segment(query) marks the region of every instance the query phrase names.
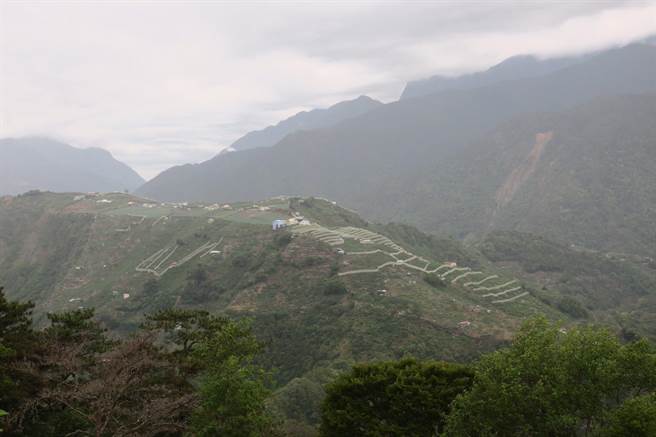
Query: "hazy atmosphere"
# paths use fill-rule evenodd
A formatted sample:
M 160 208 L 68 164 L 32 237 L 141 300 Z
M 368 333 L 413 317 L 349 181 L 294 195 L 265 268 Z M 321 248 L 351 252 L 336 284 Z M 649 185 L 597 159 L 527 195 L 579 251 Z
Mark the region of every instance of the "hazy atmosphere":
M 0 1 L 0 436 L 18 437 L 656 437 L 656 0 L 648 1 L 327 1 Z
M 35 135 L 52 137 L 79 147 L 103 147 L 148 179 L 170 166 L 208 159 L 247 132 L 277 122 L 299 111 L 326 106 L 364 94 L 384 102 L 397 99 L 407 81 L 439 74 L 450 75 L 483 69 L 513 55 L 530 53 L 543 57 L 577 54 L 625 44 L 656 33 L 656 1 L 533 2 L 507 1 L 481 2 L 401 2 L 389 1 L 325 2 L 55 2 L 7 1 L 0 3 L 0 137 Z

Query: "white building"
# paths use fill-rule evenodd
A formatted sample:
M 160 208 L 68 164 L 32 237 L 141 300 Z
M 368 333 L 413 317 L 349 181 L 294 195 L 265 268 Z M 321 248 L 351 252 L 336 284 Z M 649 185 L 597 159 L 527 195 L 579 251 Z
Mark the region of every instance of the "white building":
M 273 230 L 277 230 L 285 228 L 287 226 L 287 222 L 285 220 L 279 219 L 277 219 L 272 222 L 272 228 Z

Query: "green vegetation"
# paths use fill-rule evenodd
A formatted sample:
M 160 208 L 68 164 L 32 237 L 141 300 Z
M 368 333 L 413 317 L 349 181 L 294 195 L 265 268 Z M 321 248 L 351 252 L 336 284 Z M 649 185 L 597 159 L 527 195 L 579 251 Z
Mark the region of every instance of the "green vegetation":
M 432 286 L 432 287 L 439 288 L 437 289 L 446 287 L 446 282 L 436 274 L 425 274 L 423 278 L 425 282 Z
M 614 412 L 610 416 L 607 429 L 601 432 L 600 435 L 619 437 L 646 437 L 656 435 L 656 394 L 652 393 L 633 398 L 626 401 Z
M 0 419 L 1 419 L 6 416 L 9 414 L 5 411 L 1 409 L 0 410 Z M 2 430 L 4 429 L 0 428 L 0 432 L 4 431 Z
M 67 194 L 36 193 L 14 198 L 0 208 L 0 273 L 14 299 L 35 301 L 33 321 L 38 330 L 50 327 L 55 321 L 46 314 L 95 309 L 95 317 L 114 339 L 125 339 L 137 332 L 150 332 L 167 345 L 167 357 L 174 369 L 198 372 L 195 363 L 184 357 L 195 347 L 226 320 L 252 319 L 252 332 L 262 341 L 262 354 L 238 358 L 246 370 L 252 364 L 272 372 L 244 374 L 250 384 L 264 384 L 272 408 L 280 414 L 283 428 L 305 432 L 319 423 L 319 406 L 325 394 L 323 386 L 355 363 L 394 360 L 413 355 L 418 360 L 470 362 L 508 342 L 524 318 L 541 313 L 568 326 L 581 321 L 604 323 L 617 329 L 626 340 L 644 335 L 656 339 L 656 321 L 648 316 L 655 313 L 649 266 L 541 243 L 522 253 L 523 238 L 509 235 L 503 256 L 495 256 L 494 235 L 480 247 L 466 247 L 454 240 L 432 237 L 405 225 L 371 225 L 353 213 L 320 199 L 309 200 L 309 206 L 295 199 L 232 205 L 233 210 L 209 210 L 199 204 L 182 207 L 160 205 L 165 214 L 145 218 L 122 214 L 129 202 L 143 203 L 137 198 L 118 193 L 107 195 L 113 204 L 100 205 L 93 199 L 76 202 Z M 265 205 L 284 217 L 297 213 L 308 217 L 312 223 L 329 232 L 360 233 L 359 239 L 344 237 L 344 244 L 332 246 L 300 231 L 304 226 L 273 232 L 269 223 L 257 224 L 219 217 L 229 213 L 254 219 L 272 211 L 260 205 Z M 581 292 L 575 275 L 554 269 L 529 273 L 521 265 L 542 250 L 552 261 L 561 254 L 592 278 L 593 284 Z M 526 295 L 510 303 L 493 303 L 490 294 L 502 293 L 521 284 Z M 21 369 L 12 369 L 1 383 L 8 384 L 7 393 L 29 389 L 14 382 Z M 477 287 L 464 285 L 493 277 L 482 285 L 492 288 L 517 279 L 515 284 L 489 291 L 473 291 Z M 451 262 L 464 269 L 439 278 L 446 268 L 429 275 L 425 273 Z M 595 293 L 605 296 L 603 304 L 593 305 Z M 342 275 L 361 268 L 369 273 Z M 636 271 L 635 283 L 623 280 Z M 16 349 L 0 340 L 11 355 Z M 0 404 L 14 418 L 14 409 Z M 323 223 L 322 214 L 333 226 Z M 548 255 L 555 247 L 557 256 Z M 459 275 L 471 274 L 453 282 Z
M 266 386 L 269 376 L 253 362 L 255 356 L 260 350 L 260 346 L 251 334 L 250 324 L 243 322 L 229 323 L 220 330 L 214 332 L 193 351 L 193 359 L 205 366 L 201 376 L 199 389 L 200 395 L 199 407 L 194 413 L 191 427 L 195 436 L 252 436 L 275 435 L 276 422 L 265 406 L 266 399 L 271 395 Z
M 612 415 L 613 426 L 619 429 L 632 426 L 630 422 L 638 419 L 637 427 L 653 426 L 640 419 L 651 404 L 649 399 L 641 400 L 633 396 L 656 391 L 656 350 L 644 340 L 622 345 L 607 329 L 581 327 L 565 332 L 541 317 L 524 325 L 510 348 L 500 350 L 483 357 L 475 368 L 476 375 L 471 389 L 457 398 L 447 421 L 446 436 L 478 436 L 576 435 L 595 435 L 608 428 L 608 416 Z
M 329 296 L 332 295 L 342 295 L 348 293 L 347 289 L 343 282 L 336 279 L 328 279 L 322 286 L 324 294 Z
M 335 377 L 335 370 L 315 370 L 292 380 L 278 392 L 272 392 L 273 373 L 260 363 L 270 350 L 255 338 L 251 320 L 212 315 L 206 311 L 170 308 L 147 315 L 140 329 L 127 339 L 112 339 L 95 318 L 92 308 L 48 315 L 49 326 L 37 331 L 31 325 L 32 304 L 9 301 L 0 291 L 0 381 L 0 408 L 4 415 L 4 435 L 56 436 L 69 434 L 126 436 L 147 435 L 253 436 L 315 435 L 318 423 L 320 436 L 432 435 L 461 436 L 477 435 L 532 436 L 551 435 L 652 436 L 656 425 L 656 349 L 643 338 L 623 344 L 606 328 L 584 326 L 567 329 L 540 316 L 525 323 L 510 346 L 485 355 L 470 366 L 414 358 L 341 366 L 341 375 Z M 316 413 L 321 403 L 321 417 Z M 279 414 L 288 419 L 283 424 Z
M 567 296 L 562 298 L 557 304 L 557 308 L 564 313 L 567 314 L 576 319 L 582 319 L 587 318 L 589 314 L 587 310 L 584 308 L 580 302 L 573 298 Z
M 327 394 L 322 406 L 321 436 L 431 435 L 456 436 L 572 436 L 581 435 L 604 436 L 653 436 L 656 424 L 656 348 L 644 340 L 623 344 L 605 328 L 585 326 L 566 331 L 543 318 L 535 318 L 524 324 L 511 346 L 485 355 L 471 367 L 435 362 L 419 362 L 413 359 L 357 365 L 327 386 Z
M 443 428 L 444 420 L 455 397 L 469 388 L 473 377 L 473 372 L 462 366 L 441 362 L 421 362 L 407 358 L 394 362 L 385 362 L 356 365 L 350 372 L 343 374 L 327 386 L 320 431 L 322 436 L 374 436 L 378 435 L 393 436 L 425 436 L 434 435 Z
M 483 255 L 497 266 L 502 266 L 534 286 L 534 295 L 555 309 L 574 319 L 592 319 L 655 338 L 656 330 L 651 315 L 656 296 L 656 271 L 640 258 L 635 261 L 622 257 L 569 247 L 531 234 L 505 231 L 489 233 L 478 246 Z
M 7 301 L 0 289 L 0 336 L 7 351 L 0 358 L 0 376 L 4 387 L 0 394 L 0 407 L 12 413 L 5 422 L 4 435 L 60 436 L 73 434 L 102 436 L 181 435 L 191 431 L 196 435 L 246 435 L 253 436 L 276 435 L 277 421 L 264 403 L 269 394 L 267 373 L 252 361 L 261 348 L 255 339 L 247 322 L 214 317 L 202 311 L 165 310 L 148 317 L 143 330 L 124 340 L 111 340 L 94 317 L 93 310 L 87 309 L 49 315 L 50 326 L 43 330 L 32 330 L 30 315 L 32 305 Z

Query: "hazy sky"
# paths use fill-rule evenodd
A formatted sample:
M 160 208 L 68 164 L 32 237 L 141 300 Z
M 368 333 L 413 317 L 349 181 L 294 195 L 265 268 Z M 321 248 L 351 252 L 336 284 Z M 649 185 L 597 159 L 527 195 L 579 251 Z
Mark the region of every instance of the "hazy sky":
M 656 1 L 543 1 L 446 1 L 216 2 L 115 1 L 111 2 L 0 2 L 0 136 L 44 135 L 62 139 L 74 145 L 104 147 L 148 178 L 169 166 L 207 159 L 248 131 L 269 125 L 301 110 L 325 106 L 363 94 L 386 101 L 397 99 L 406 81 L 436 74 L 450 75 L 484 68 L 514 54 L 533 53 L 545 57 L 578 53 L 621 45 L 656 33 Z

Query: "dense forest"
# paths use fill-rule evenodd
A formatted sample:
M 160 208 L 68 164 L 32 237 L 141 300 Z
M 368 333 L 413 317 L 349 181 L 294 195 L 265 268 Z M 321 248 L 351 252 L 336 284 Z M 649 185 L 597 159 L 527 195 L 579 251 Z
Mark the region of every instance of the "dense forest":
M 656 434 L 656 348 L 644 339 L 622 342 L 607 329 L 584 325 L 567 330 L 541 317 L 527 321 L 509 346 L 482 356 L 477 362 L 467 365 L 437 361 L 421 361 L 409 357 L 395 361 L 356 364 L 326 384 L 318 430 L 283 421 L 271 405 L 274 369 L 263 368 L 256 359 L 263 349 L 251 329 L 250 320 L 214 316 L 202 310 L 165 309 L 146 316 L 138 331 L 125 338 L 112 338 L 95 319 L 92 308 L 48 315 L 49 327 L 38 330 L 32 326 L 32 303 L 9 301 L 0 290 L 0 404 L 3 435 L 55 436 L 72 435 L 115 436 L 281 436 L 286 435 L 357 436 L 498 436 L 550 435 L 555 436 L 652 436 Z

